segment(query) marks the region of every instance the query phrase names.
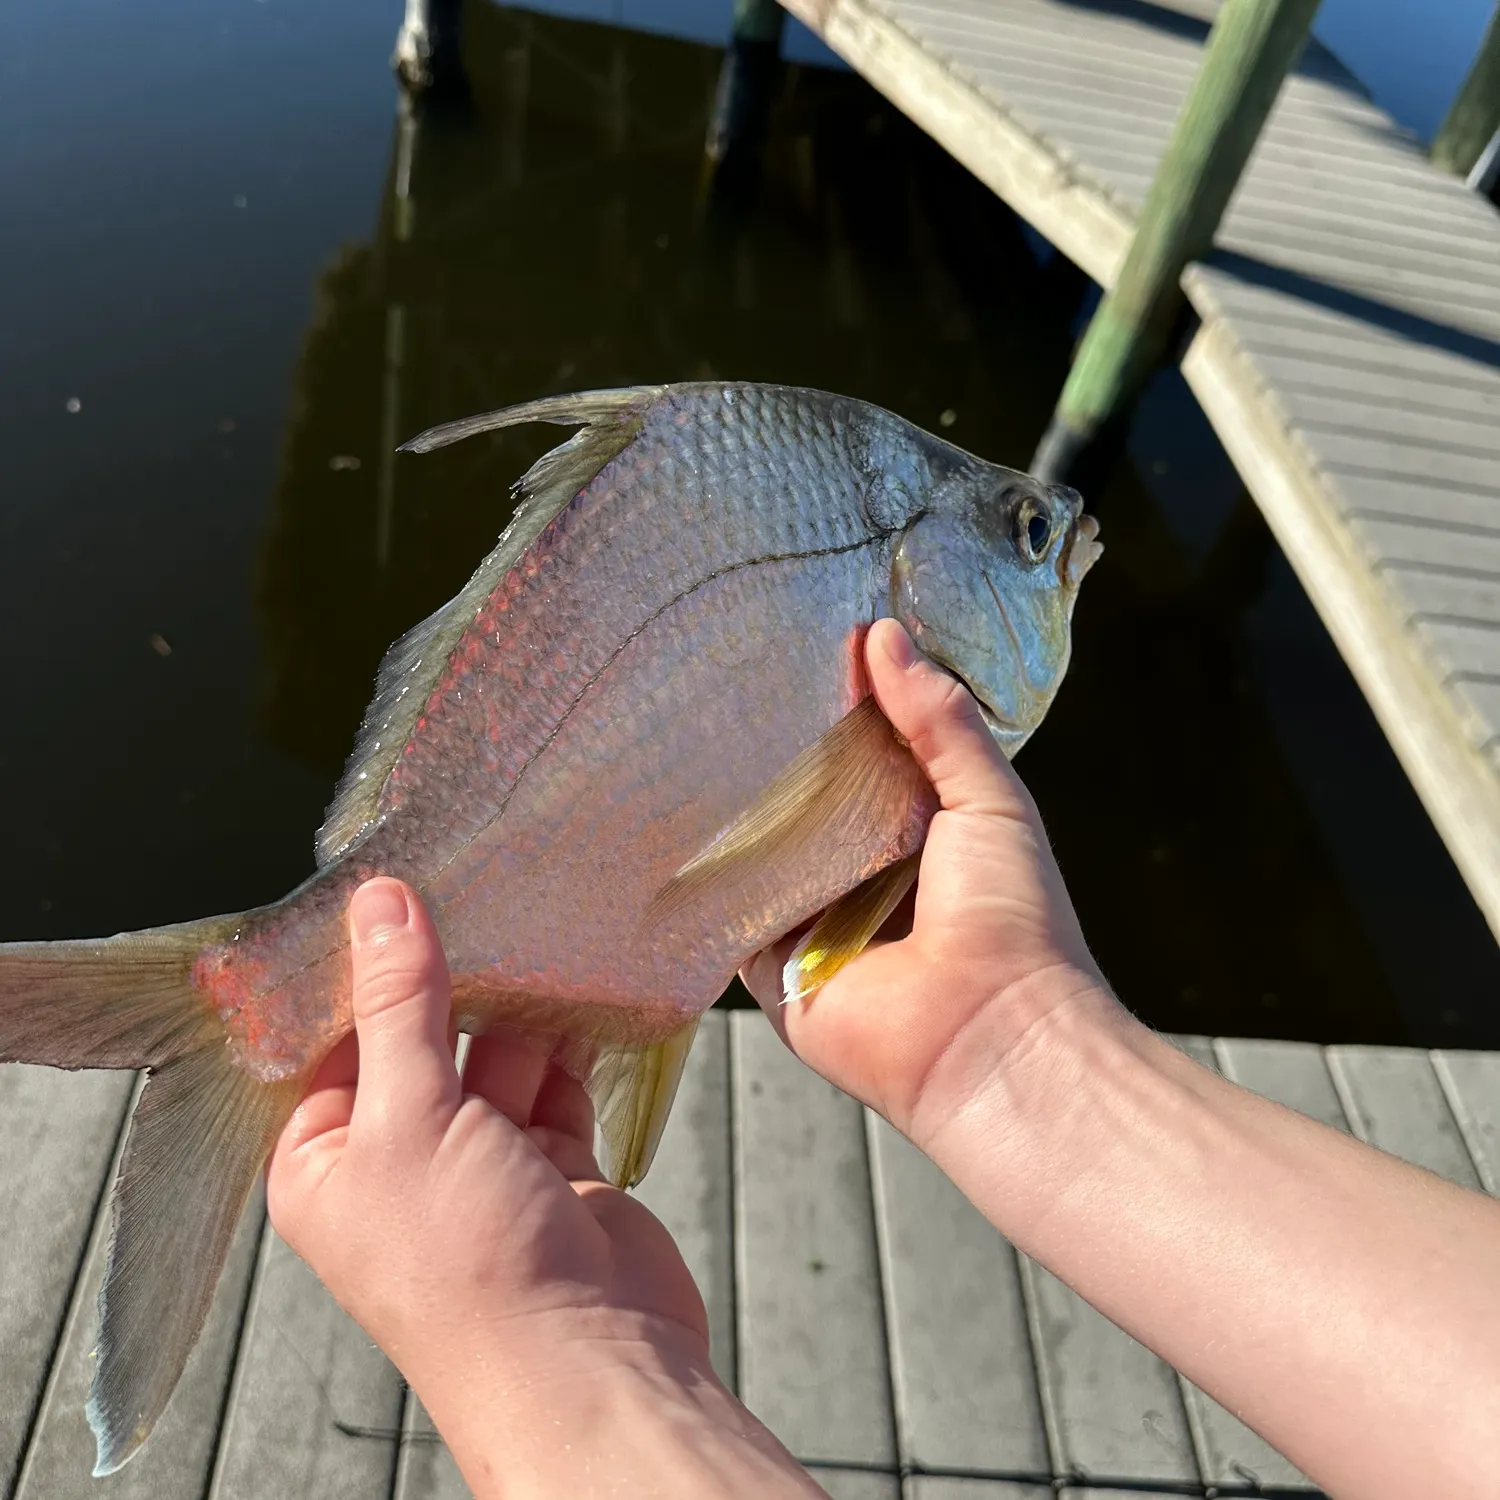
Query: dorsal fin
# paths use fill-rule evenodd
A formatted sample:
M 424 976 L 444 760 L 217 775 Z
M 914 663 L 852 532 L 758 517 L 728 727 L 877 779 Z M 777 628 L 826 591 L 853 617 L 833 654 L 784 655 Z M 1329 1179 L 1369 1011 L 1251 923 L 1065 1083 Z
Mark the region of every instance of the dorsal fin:
M 424 453 L 479 433 L 535 422 L 580 426 L 584 429 L 540 458 L 512 489 L 521 498 L 510 524 L 465 587 L 453 599 L 394 642 L 380 665 L 375 692 L 316 843 L 317 864 L 324 867 L 348 849 L 373 822 L 383 787 L 456 644 L 497 585 L 544 529 L 637 436 L 646 413 L 664 387 L 637 387 L 545 398 L 435 427 L 404 443 L 399 451 Z

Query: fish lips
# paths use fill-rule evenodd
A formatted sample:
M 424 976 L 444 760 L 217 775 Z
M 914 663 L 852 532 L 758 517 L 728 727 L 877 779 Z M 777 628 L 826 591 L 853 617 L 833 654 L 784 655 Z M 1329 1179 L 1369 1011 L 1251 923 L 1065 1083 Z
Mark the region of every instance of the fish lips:
M 1104 546 L 1097 540 L 1100 528 L 1097 518 L 1080 511 L 1075 520 L 1071 535 L 1059 558 L 1059 575 L 1066 585 L 1076 591 L 1085 575 L 1102 554 Z
M 933 662 L 960 682 L 975 700 L 984 723 L 991 736 L 1007 756 L 1012 755 L 1029 736 L 1031 729 L 1017 724 L 991 706 L 986 700 L 985 691 L 982 685 L 973 680 L 929 644 L 924 643 L 923 648 Z

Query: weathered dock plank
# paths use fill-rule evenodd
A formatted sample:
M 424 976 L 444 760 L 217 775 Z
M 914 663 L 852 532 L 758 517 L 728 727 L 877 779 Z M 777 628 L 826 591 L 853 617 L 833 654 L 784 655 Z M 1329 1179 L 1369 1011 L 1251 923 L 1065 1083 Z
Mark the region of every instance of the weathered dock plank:
M 1500 630 L 1500 624 L 1469 620 L 1428 617 L 1418 617 L 1418 632 L 1430 642 L 1435 656 L 1453 674 L 1486 674 L 1489 670 L 1490 651 L 1495 647 L 1495 636 Z
M 871 1113 L 868 1124 L 901 1462 L 918 1469 L 992 1471 L 1050 1477 L 1051 1471 L 1016 1253 L 940 1170 L 888 1124 Z
M 0 1364 L 0 1492 L 11 1493 L 69 1308 L 134 1083 L 134 1074 L 106 1072 L 66 1073 L 47 1068 L 15 1065 L 0 1068 L 0 1173 L 10 1210 L 0 1221 L 0 1264 L 6 1268 L 0 1283 L 0 1345 L 6 1352 Z
M 1338 644 L 1489 922 L 1500 936 L 1500 639 L 1470 638 L 1462 670 L 1444 661 L 1418 623 L 1437 614 L 1500 621 L 1500 582 L 1487 559 L 1479 584 L 1389 566 L 1389 532 L 1371 532 L 1363 517 L 1376 484 L 1385 515 L 1432 515 L 1434 490 L 1454 492 L 1453 519 L 1484 526 L 1477 497 L 1494 492 L 1500 395 L 1500 216 L 1452 176 L 1432 169 L 1414 140 L 1374 107 L 1338 62 L 1313 42 L 1286 83 L 1223 223 L 1214 257 L 1187 270 L 1183 286 L 1203 323 L 1184 360 L 1184 373 Z M 1055 0 L 786 0 L 787 7 L 1096 280 L 1111 286 L 1166 139 L 1198 65 L 1215 6 L 1200 0 L 1142 6 L 1083 6 Z M 1472 569 L 1459 538 L 1426 542 L 1429 558 Z
M 419 1399 L 408 1390 L 397 1470 L 394 1500 L 471 1500 L 471 1494 L 453 1458 Z
M 1007 111 L 996 109 L 953 60 L 921 45 L 890 16 L 874 6 L 811 0 L 784 0 L 786 8 L 806 23 L 888 97 L 939 140 L 952 155 L 1006 201 L 1030 203 L 1029 220 L 1097 280 L 1109 283 L 1128 243 L 1131 222 L 1121 207 L 1104 200 L 1096 186 L 1081 181 L 1072 164 Z
M 1053 1500 L 1055 1492 L 1050 1485 L 978 1477 L 932 1476 L 914 1475 L 906 1481 L 903 1500 Z M 1076 1491 L 1064 1491 L 1065 1494 L 1080 1494 Z
M 901 1481 L 897 1473 L 824 1466 L 816 1466 L 810 1471 L 814 1479 L 828 1493 L 832 1500 L 901 1500 Z
M 1215 1042 L 1215 1055 L 1221 1072 L 1229 1080 L 1330 1127 L 1347 1132 L 1348 1123 L 1321 1051 L 1315 1044 L 1262 1039 L 1220 1039 Z
M 288 1495 L 316 1495 L 321 1500 L 377 1500 L 391 1493 L 404 1407 L 404 1387 L 397 1372 L 306 1266 L 268 1225 L 264 1233 L 211 1492 L 212 1500 L 281 1500 Z
M 1044 1418 L 1056 1475 L 1078 1479 L 1162 1481 L 1197 1484 L 1199 1471 L 1176 1372 L 1042 1267 L 1023 1255 L 1021 1265 L 1041 1386 Z
M 1351 1130 L 1362 1140 L 1459 1185 L 1474 1188 L 1481 1186 L 1462 1134 L 1428 1054 L 1410 1049 L 1368 1046 L 1332 1046 L 1326 1052 L 1328 1066 Z
M 653 1171 L 655 1207 L 679 1234 L 712 1308 L 737 1321 L 741 1384 L 747 1397 L 837 1500 L 1040 1500 L 1047 1495 L 1103 1496 L 1306 1489 L 1306 1478 L 1234 1418 L 1008 1245 L 925 1159 L 885 1124 L 819 1080 L 788 1054 L 759 1014 L 710 1017 L 685 1078 L 683 1100 Z M 209 1325 L 173 1403 L 143 1454 L 106 1481 L 89 1478 L 94 1448 L 83 1415 L 96 1288 L 106 1242 L 100 1190 L 131 1086 L 129 1076 L 88 1078 L 0 1069 L 0 1118 L 22 1140 L 28 1119 L 54 1121 L 52 1080 L 76 1086 L 77 1151 L 65 1150 L 66 1132 L 36 1138 L 38 1205 L 54 1183 L 73 1232 L 62 1240 L 49 1296 L 66 1309 L 14 1491 L 21 1500 L 121 1495 L 157 1500 L 310 1494 L 355 1500 L 467 1500 L 467 1489 L 421 1406 L 376 1349 L 265 1224 L 260 1192 L 241 1224 Z M 1468 1185 L 1500 1186 L 1500 1055 L 1175 1036 L 1180 1049 L 1252 1090 Z M 28 1160 L 11 1160 L 12 1181 L 27 1181 Z
M 1493 410 L 1433 412 L 1404 403 L 1373 404 L 1345 395 L 1296 388 L 1280 394 L 1290 415 L 1310 431 L 1347 435 L 1364 442 L 1386 440 L 1411 447 L 1418 462 L 1431 450 L 1454 449 L 1480 460 L 1477 469 L 1492 476 L 1495 459 L 1500 458 L 1500 432 L 1495 419 L 1500 416 L 1500 387 L 1493 395 Z M 1383 552 L 1372 526 L 1361 526 L 1363 537 L 1374 542 L 1378 556 Z
M 731 1013 L 734 1128 L 735 1234 L 740 1396 L 797 1457 L 831 1463 L 896 1468 L 896 1449 L 873 1210 L 862 1107 L 808 1070 L 786 1049 L 759 1012 Z
M 1431 1061 L 1481 1183 L 1490 1194 L 1500 1197 L 1500 1054 L 1475 1052 L 1441 1051 L 1432 1054 Z
M 1213 1058 L 1225 1078 L 1333 1128 L 1348 1130 L 1345 1118 L 1320 1048 L 1312 1043 L 1222 1039 L 1214 1042 Z M 1204 1481 L 1221 1485 L 1253 1485 L 1312 1490 L 1316 1487 L 1292 1462 L 1220 1404 L 1185 1380 L 1184 1393 Z
M 1264 397 L 1264 384 L 1226 319 L 1209 318 L 1198 331 L 1183 361 L 1183 372 L 1337 644 L 1480 907 L 1494 927 L 1500 918 L 1500 779 L 1486 754 L 1483 727 L 1471 722 L 1468 704 L 1444 688 L 1445 673 L 1413 626 L 1414 606 L 1401 600 L 1391 582 L 1371 569 L 1366 549 L 1342 514 L 1348 506 L 1332 497 L 1329 465 L 1310 466 L 1304 435 L 1293 433 Z M 1205 268 L 1190 269 L 1189 284 Z
M 1027 1256 L 1019 1257 L 1054 1474 L 1064 1478 L 1196 1484 L 1200 1478 L 1178 1374 L 1172 1368 Z M 1169 1037 L 1181 1050 L 1203 1062 L 1211 1058 L 1209 1039 L 1192 1036 Z

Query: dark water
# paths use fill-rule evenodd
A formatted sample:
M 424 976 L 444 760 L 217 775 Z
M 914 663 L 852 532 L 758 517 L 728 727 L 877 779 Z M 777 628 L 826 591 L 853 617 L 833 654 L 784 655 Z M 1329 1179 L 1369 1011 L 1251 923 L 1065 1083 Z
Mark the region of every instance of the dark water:
M 386 643 L 456 590 L 506 522 L 508 484 L 557 434 L 502 434 L 419 459 L 393 456 L 394 444 L 432 422 L 561 389 L 717 376 L 819 385 L 878 401 L 1000 462 L 1026 464 L 1067 369 L 1081 285 L 1062 263 L 1039 268 L 1013 216 L 851 74 L 788 68 L 757 193 L 710 193 L 700 150 L 720 57 L 710 47 L 470 4 L 470 110 L 401 115 L 386 66 L 399 6 L 149 0 L 128 8 L 33 0 L 0 63 L 0 406 L 0 655 L 7 689 L 0 741 L 6 803 L 0 937 L 49 937 L 118 930 L 259 904 L 297 882 Z M 1163 377 L 1142 412 L 1129 461 L 1097 504 L 1108 548 L 1079 605 L 1074 669 L 1055 711 L 1018 764 L 1038 798 L 1095 950 L 1127 1002 L 1156 1025 L 1229 1034 L 1500 1045 L 1497 950 L 1346 672 L 1179 380 Z

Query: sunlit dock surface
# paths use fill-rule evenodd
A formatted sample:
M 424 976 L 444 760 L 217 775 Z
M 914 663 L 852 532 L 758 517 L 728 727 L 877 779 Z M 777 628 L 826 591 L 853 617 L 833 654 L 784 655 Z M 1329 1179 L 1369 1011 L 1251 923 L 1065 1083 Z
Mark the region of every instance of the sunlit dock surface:
M 718 1371 L 839 1500 L 1047 1500 L 1059 1480 L 1095 1496 L 1116 1486 L 1160 1496 L 1312 1488 L 1283 1457 L 1002 1239 L 931 1165 L 886 1125 L 796 1062 L 757 1012 L 707 1016 L 658 1159 L 641 1193 L 677 1236 L 707 1302 Z M 452 1500 L 467 1494 L 454 1465 L 396 1372 L 269 1228 L 259 1200 L 246 1212 L 203 1339 L 150 1444 L 114 1477 L 92 1480 L 93 1443 L 83 1415 L 104 1234 L 103 1193 L 132 1089 L 129 1074 L 70 1074 L 17 1066 L 0 1070 L 0 1151 L 14 1212 L 0 1222 L 0 1342 L 7 1351 L 0 1404 L 0 1481 L 19 1500 L 199 1499 Z M 1236 1081 L 1466 1186 L 1500 1189 L 1500 1054 L 1181 1037 L 1183 1048 Z
M 1183 286 L 1201 321 L 1182 370 L 1349 664 L 1490 925 L 1500 935 L 1500 212 L 1427 162 L 1417 141 L 1376 107 L 1336 59 L 1313 41 L 1286 85 L 1226 216 L 1212 260 L 1188 267 Z M 1216 4 L 1204 0 L 791 0 L 787 7 L 1095 280 L 1112 285 L 1168 133 L 1199 64 Z

